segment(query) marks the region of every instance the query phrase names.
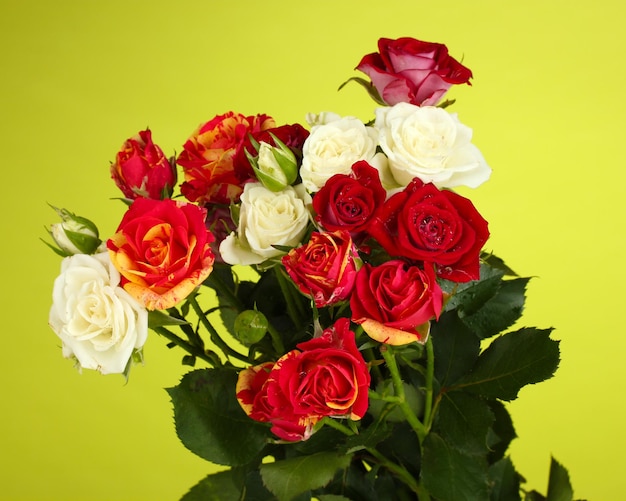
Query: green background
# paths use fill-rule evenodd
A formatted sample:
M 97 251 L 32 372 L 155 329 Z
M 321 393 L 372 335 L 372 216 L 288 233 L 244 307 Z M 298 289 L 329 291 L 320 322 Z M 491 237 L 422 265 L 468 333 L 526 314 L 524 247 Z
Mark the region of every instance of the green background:
M 511 407 L 519 437 L 512 446 L 513 460 L 533 488 L 545 491 L 551 453 L 569 468 L 576 495 L 596 500 L 621 500 L 626 487 L 623 423 L 626 417 L 623 390 L 626 344 L 623 325 L 625 163 L 624 156 L 626 9 L 620 1 L 600 0 L 577 2 L 535 0 L 513 3 L 492 0 L 426 2 L 418 0 L 216 1 L 69 1 L 0 0 L 1 79 L 0 88 L 0 150 L 2 157 L 2 299 L 0 453 L 0 498 L 4 500 L 176 500 L 208 471 L 210 466 L 184 449 L 175 436 L 170 403 L 164 388 L 175 385 L 184 372 L 179 353 L 166 350 L 164 341 L 151 334 L 145 349 L 146 365 L 134 369 L 126 386 L 122 377 L 79 374 L 62 358 L 58 340 L 46 324 L 52 285 L 61 261 L 38 240 L 56 217 L 46 203 L 65 207 L 97 222 L 105 238 L 114 230 L 123 211 L 107 167 L 124 140 L 147 126 L 168 155 L 178 151 L 197 124 L 227 110 L 273 115 L 279 123 L 302 121 L 306 112 L 326 110 L 370 119 L 375 105 L 355 83 L 337 93 L 337 86 L 350 77 L 361 56 L 376 49 L 377 38 L 408 36 L 443 43 L 474 72 L 473 86 L 452 90 L 460 120 L 474 129 L 474 139 L 494 171 L 490 182 L 467 194 L 490 222 L 492 237 L 487 245 L 521 274 L 537 276 L 531 283 L 524 324 L 557 328 L 553 336 L 561 340 L 563 360 L 554 380 L 524 390 Z

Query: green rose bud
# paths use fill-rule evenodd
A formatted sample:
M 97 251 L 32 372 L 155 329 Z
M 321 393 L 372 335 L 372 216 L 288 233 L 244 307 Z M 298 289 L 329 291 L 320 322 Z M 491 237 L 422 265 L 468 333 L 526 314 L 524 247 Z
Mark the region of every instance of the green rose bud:
M 268 321 L 264 314 L 259 311 L 253 310 L 245 310 L 236 317 L 234 325 L 234 332 L 235 336 L 240 342 L 246 346 L 250 346 L 259 341 L 264 337 L 268 329 Z
M 45 243 L 50 247 L 58 254 L 64 257 L 76 254 L 94 254 L 102 242 L 99 238 L 99 233 L 95 224 L 91 221 L 85 218 L 76 215 L 64 209 L 60 209 L 53 207 L 53 208 L 61 218 L 63 222 L 53 224 L 48 231 L 58 248 L 50 244 Z
M 258 155 L 255 157 L 246 152 L 248 158 L 259 181 L 268 189 L 274 192 L 277 192 L 292 184 L 297 179 L 298 169 L 297 160 L 291 149 L 287 146 L 274 135 L 270 133 L 271 137 L 277 146 L 264 142 L 259 143 L 253 142 L 253 145 L 257 148 Z

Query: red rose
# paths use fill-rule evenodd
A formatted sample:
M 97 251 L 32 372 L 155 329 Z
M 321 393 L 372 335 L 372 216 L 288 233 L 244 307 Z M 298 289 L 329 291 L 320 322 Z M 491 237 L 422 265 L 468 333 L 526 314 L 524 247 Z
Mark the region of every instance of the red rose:
M 479 278 L 479 258 L 481 249 L 489 236 L 488 223 L 478 212 L 470 200 L 448 190 L 440 190 L 430 183 L 426 185 L 416 177 L 403 191 L 390 197 L 377 214 L 369 228 L 370 235 L 376 239 L 390 255 L 428 262 L 436 264 L 437 276 L 457 282 L 465 282 Z
M 353 332 L 349 330 L 349 319 L 341 318 L 330 328 L 325 330 L 321 336 L 302 343 L 279 359 L 266 377 L 266 367 L 251 368 L 240 372 L 237 388 L 237 397 L 245 412 L 254 419 L 272 424 L 272 432 L 283 440 L 296 441 L 307 439 L 316 423 L 325 416 L 346 417 L 356 420 L 364 416 L 368 407 L 368 391 L 370 379 L 367 365 L 357 348 Z
M 370 337 L 383 343 L 394 345 L 403 345 L 416 341 L 424 343 L 427 337 L 430 319 L 439 317 L 443 303 L 443 293 L 437 282 L 432 266 L 427 264 L 423 269 L 399 260 L 392 260 L 375 267 L 366 264 L 359 270 L 350 303 L 353 321 L 360 324 Z
M 247 135 L 274 127 L 275 123 L 273 119 L 265 115 L 248 116 L 230 112 L 217 116 L 200 126 L 184 144 L 183 149 L 176 162 L 183 167 L 185 181 L 181 186 L 181 192 L 189 201 L 202 203 L 211 202 L 227 204 L 236 201 L 243 190 L 243 185 L 251 179 L 251 169 L 241 172 L 236 169 L 233 160 Z
M 376 210 L 385 201 L 386 192 L 380 181 L 378 171 L 365 161 L 359 161 L 352 165 L 352 175 L 338 174 L 331 177 L 315 195 L 313 199 L 313 207 L 316 214 L 315 220 L 327 230 L 332 231 L 343 229 L 349 232 L 354 236 L 365 229 Z
M 214 257 L 210 247 L 213 236 L 205 227 L 205 210 L 193 204 L 175 202 L 170 199 L 160 201 L 140 198 L 135 200 L 124 215 L 115 234 L 108 240 L 107 245 L 112 262 L 122 276 L 121 286 L 149 310 L 166 309 L 173 306 L 188 296 L 212 271 Z
M 132 199 L 140 197 L 153 199 L 170 198 L 177 178 L 175 165 L 170 163 L 160 148 L 152 142 L 151 131 L 147 129 L 125 141 L 110 169 L 112 179 L 127 198 Z
M 436 105 L 453 84 L 470 83 L 471 71 L 450 56 L 445 45 L 420 41 L 406 37 L 395 40 L 381 38 L 378 43 L 379 53 L 366 54 L 356 68 L 368 75 L 383 101 L 390 106 L 404 101 L 419 106 Z
M 282 258 L 282 262 L 288 274 L 303 294 L 313 298 L 318 308 L 330 305 L 346 299 L 352 291 L 357 269 L 355 260 L 358 256 L 356 248 L 348 232 L 342 231 L 331 233 L 314 232 L 307 243 L 301 247 L 295 248 Z

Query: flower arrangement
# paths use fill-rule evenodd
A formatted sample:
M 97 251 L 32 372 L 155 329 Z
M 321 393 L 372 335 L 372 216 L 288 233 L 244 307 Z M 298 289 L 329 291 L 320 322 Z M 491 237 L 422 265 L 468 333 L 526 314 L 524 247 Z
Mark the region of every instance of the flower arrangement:
M 455 101 L 443 99 L 452 85 L 470 84 L 471 70 L 449 55 L 445 45 L 404 38 L 379 40 L 377 52 L 364 56 L 356 68 L 367 76 L 348 79 L 363 86 L 378 105 L 370 122 L 329 112 L 307 115 L 307 124 L 277 124 L 271 116 L 228 112 L 203 123 L 190 135 L 177 157 L 168 158 L 146 129 L 124 142 L 109 170 L 128 207 L 115 233 L 103 241 L 94 222 L 63 209 L 56 209 L 62 221 L 51 226 L 52 248 L 64 258 L 54 288 L 49 325 L 62 341 L 63 354 L 80 368 L 128 376 L 132 366 L 142 360 L 149 329 L 184 351 L 183 364 L 194 367 L 170 392 L 178 437 L 190 451 L 226 469 L 202 479 L 182 499 L 259 500 L 515 500 L 573 499 L 567 471 L 553 459 L 547 497 L 526 489 L 506 450 L 516 434 L 505 403 L 516 398 L 522 387 L 551 378 L 559 363 L 558 342 L 550 338 L 551 329 L 527 328 L 511 330 L 522 314 L 528 278 L 520 277 L 485 247 L 489 236 L 488 223 L 469 199 L 453 191 L 460 186 L 475 188 L 487 181 L 492 171 L 472 140 L 472 130 L 447 109 Z M 177 187 L 179 166 L 185 178 Z

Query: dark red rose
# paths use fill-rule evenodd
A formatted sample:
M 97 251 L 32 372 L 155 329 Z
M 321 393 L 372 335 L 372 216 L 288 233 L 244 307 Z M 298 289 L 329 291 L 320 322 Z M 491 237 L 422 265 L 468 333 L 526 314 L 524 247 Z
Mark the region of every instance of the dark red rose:
M 313 426 L 325 416 L 344 417 L 357 420 L 364 416 L 368 407 L 368 393 L 370 378 L 367 365 L 357 348 L 353 332 L 349 328 L 349 320 L 341 317 L 332 327 L 324 330 L 321 336 L 302 343 L 279 359 L 266 376 L 267 366 L 246 369 L 240 373 L 237 388 L 237 397 L 243 409 L 251 418 L 272 424 L 272 432 L 283 440 L 294 441 L 305 440 L 311 435 Z
M 374 218 L 368 230 L 371 236 L 375 238 L 391 256 L 408 258 L 414 260 L 435 263 L 438 276 L 457 282 L 465 282 L 479 278 L 479 258 L 481 249 L 489 237 L 488 223 L 479 213 L 470 200 L 448 190 L 440 190 L 431 183 L 425 184 L 416 177 L 403 191 L 394 195 L 388 199 Z
M 423 343 L 427 340 L 430 320 L 439 318 L 443 304 L 443 293 L 437 282 L 432 265 L 426 264 L 423 269 L 400 260 L 392 260 L 375 267 L 366 263 L 358 272 L 354 289 L 350 302 L 353 321 L 360 324 L 370 337 L 380 342 L 393 345 L 402 345 L 417 341 Z
M 337 303 L 346 299 L 352 290 L 357 270 L 356 260 L 358 256 L 356 248 L 348 232 L 341 231 L 330 233 L 313 232 L 308 242 L 301 246 L 293 249 L 281 259 L 288 274 L 302 293 L 314 299 L 315 305 L 319 308 Z
M 249 133 L 253 134 L 265 129 L 273 128 L 276 122 L 270 117 L 265 115 L 247 116 L 232 112 L 217 116 L 198 127 L 183 146 L 183 150 L 178 157 L 177 163 L 183 167 L 185 181 L 181 186 L 181 192 L 189 201 L 201 203 L 217 203 L 228 204 L 237 201 L 243 190 L 243 184 L 255 178 L 250 176 L 252 170 L 241 172 L 235 168 L 234 159 Z
M 315 219 L 326 230 L 332 231 L 344 229 L 354 236 L 366 228 L 377 208 L 381 206 L 386 197 L 386 192 L 380 181 L 378 171 L 364 160 L 354 163 L 351 175 L 337 174 L 331 177 L 313 198 L 313 207 L 316 214 Z
M 110 169 L 112 178 L 125 197 L 133 200 L 139 197 L 159 200 L 159 199 L 171 197 L 173 189 L 177 179 L 176 168 L 168 161 L 160 147 L 153 143 L 150 130 L 146 129 L 125 141 Z
M 467 83 L 472 76 L 471 71 L 449 55 L 445 45 L 421 41 L 412 38 L 404 37 L 396 40 L 381 38 L 378 43 L 379 53 L 366 54 L 356 68 L 368 75 L 384 103 L 391 105 L 404 101 L 419 106 L 436 105 L 452 85 Z

